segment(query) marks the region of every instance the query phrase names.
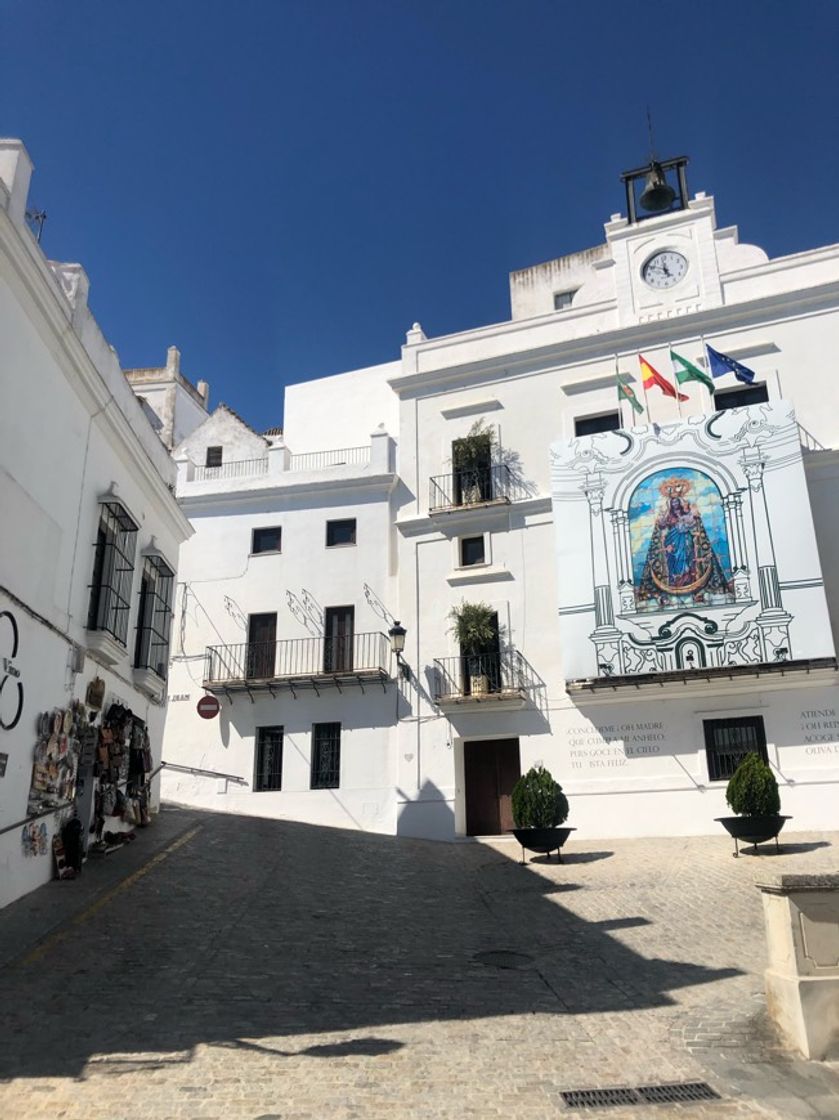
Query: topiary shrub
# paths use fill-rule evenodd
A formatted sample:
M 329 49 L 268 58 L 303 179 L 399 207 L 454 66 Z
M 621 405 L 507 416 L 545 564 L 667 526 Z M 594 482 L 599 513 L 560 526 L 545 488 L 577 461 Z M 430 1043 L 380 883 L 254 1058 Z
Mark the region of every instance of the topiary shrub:
M 746 816 L 770 816 L 780 813 L 780 799 L 777 782 L 769 766 L 754 752 L 750 752 L 743 759 L 728 784 L 726 791 L 726 801 L 735 814 Z
M 540 766 L 532 768 L 516 782 L 512 792 L 512 812 L 516 828 L 552 828 L 562 824 L 567 818 L 569 811 L 568 801 L 560 786 L 553 778 L 549 771 Z

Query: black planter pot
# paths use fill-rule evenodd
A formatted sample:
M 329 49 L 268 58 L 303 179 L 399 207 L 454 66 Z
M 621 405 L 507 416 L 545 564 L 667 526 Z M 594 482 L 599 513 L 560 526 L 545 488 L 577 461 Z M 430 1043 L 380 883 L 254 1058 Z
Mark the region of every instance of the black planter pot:
M 792 817 L 776 814 L 751 816 L 746 815 L 716 818 L 735 840 L 735 858 L 739 853 L 738 841 L 753 845 L 755 849 L 757 845 L 775 838 L 776 852 L 779 848 L 777 837 L 785 822 Z
M 512 829 L 513 833 L 522 848 L 522 864 L 525 864 L 524 849 L 541 854 L 547 854 L 549 858 L 552 851 L 557 851 L 558 862 L 562 862 L 560 850 L 567 840 L 570 834 L 576 828 L 563 826 L 552 828 L 530 828 Z

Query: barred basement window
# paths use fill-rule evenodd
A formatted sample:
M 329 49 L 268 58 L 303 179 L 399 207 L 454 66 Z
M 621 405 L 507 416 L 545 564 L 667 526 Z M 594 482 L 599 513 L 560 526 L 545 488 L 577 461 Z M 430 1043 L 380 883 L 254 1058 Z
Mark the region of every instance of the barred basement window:
M 141 579 L 140 598 L 135 648 L 134 667 L 150 669 L 165 681 L 167 675 L 168 655 L 172 609 L 172 595 L 174 574 L 162 558 L 157 556 L 146 556 Z
M 256 727 L 256 742 L 254 791 L 277 791 L 282 789 L 283 726 L 278 726 Z
M 312 733 L 311 789 L 327 789 L 339 787 L 340 771 L 340 743 L 341 723 L 314 723 Z
M 709 776 L 710 781 L 719 781 L 728 780 L 734 773 L 740 763 L 749 752 L 756 752 L 764 762 L 768 762 L 764 722 L 762 716 L 753 716 L 727 719 L 703 720 Z
M 129 607 L 138 527 L 119 502 L 102 502 L 100 506 L 100 519 L 95 548 L 94 566 L 87 624 L 87 629 L 108 632 L 125 647 L 127 640 Z

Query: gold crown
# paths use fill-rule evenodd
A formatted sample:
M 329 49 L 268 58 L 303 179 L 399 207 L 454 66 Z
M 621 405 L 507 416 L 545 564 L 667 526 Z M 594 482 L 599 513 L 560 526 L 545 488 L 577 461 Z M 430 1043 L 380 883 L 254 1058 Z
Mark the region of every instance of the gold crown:
M 663 481 L 659 488 L 659 492 L 666 497 L 683 497 L 692 489 L 692 484 L 687 479 L 676 477 L 672 477 Z

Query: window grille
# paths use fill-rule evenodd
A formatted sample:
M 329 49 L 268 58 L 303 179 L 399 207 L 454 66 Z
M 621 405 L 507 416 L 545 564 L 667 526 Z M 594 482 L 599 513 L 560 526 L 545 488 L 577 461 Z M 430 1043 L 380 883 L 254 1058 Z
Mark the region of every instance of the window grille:
M 764 762 L 768 762 L 764 722 L 762 716 L 752 716 L 728 719 L 710 720 L 703 720 L 709 776 L 710 781 L 719 781 L 728 780 L 734 773 L 740 763 L 749 752 L 756 752 Z
M 252 535 L 252 553 L 255 554 L 266 552 L 277 552 L 281 551 L 282 530 L 280 526 L 274 527 L 254 528 Z
M 153 670 L 163 681 L 167 678 L 168 656 L 172 610 L 172 597 L 174 574 L 161 557 L 146 556 L 142 573 L 134 663 L 136 667 Z
M 209 446 L 206 448 L 205 467 L 210 468 L 216 468 L 222 466 L 223 454 L 223 446 Z
M 356 519 L 342 519 L 344 520 L 327 521 L 326 528 L 326 546 L 331 547 L 356 544 Z
M 339 722 L 314 724 L 312 736 L 311 789 L 327 789 L 339 787 L 340 771 L 340 742 L 341 726 Z
M 277 791 L 282 789 L 283 726 L 278 726 L 256 727 L 256 747 L 254 791 Z
M 123 507 L 118 502 L 102 502 L 100 506 L 100 519 L 95 548 L 94 565 L 87 625 L 88 630 L 106 631 L 125 647 L 127 640 L 129 608 L 138 527 Z

